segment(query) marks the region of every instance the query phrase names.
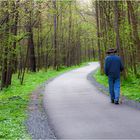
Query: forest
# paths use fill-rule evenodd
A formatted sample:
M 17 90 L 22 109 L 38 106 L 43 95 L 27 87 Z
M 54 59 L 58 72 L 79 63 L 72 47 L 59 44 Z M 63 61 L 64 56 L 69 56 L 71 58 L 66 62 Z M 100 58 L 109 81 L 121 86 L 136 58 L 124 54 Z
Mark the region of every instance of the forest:
M 24 73 L 27 71 L 36 72 L 43 68 L 47 69 L 51 67 L 58 70 L 62 66 L 70 66 L 79 64 L 84 61 L 89 61 L 98 58 L 101 63 L 101 73 L 103 73 L 103 69 L 105 54 L 108 48 L 117 48 L 120 56 L 122 57 L 125 64 L 125 69 L 123 76 L 126 78 L 130 70 L 134 75 L 139 76 L 139 64 L 140 60 L 139 55 L 140 51 L 139 26 L 139 1 L 122 1 L 118 2 L 108 1 L 93 1 L 91 8 L 83 7 L 79 7 L 79 2 L 66 0 L 60 1 L 47 1 L 39 0 L 35 1 L 29 0 L 25 1 L 15 0 L 10 1 L 1 1 L 0 19 L 0 38 L 1 36 L 0 45 L 1 49 L 0 62 L 0 75 L 1 89 L 4 87 L 8 87 L 11 83 L 12 76 L 14 73 L 18 73 L 18 79 L 22 85 L 24 78 Z M 97 25 L 97 37 L 96 34 L 96 23 Z
M 136 76 L 140 77 L 140 59 L 139 55 L 140 51 L 140 31 L 139 33 L 140 27 L 140 20 L 139 16 L 140 12 L 140 5 L 139 1 L 111 1 L 96 1 L 96 13 L 97 33 L 97 41 L 99 53 L 99 59 L 101 63 L 101 70 L 103 74 L 103 64 L 105 53 L 108 48 L 108 47 L 117 48 L 118 52 L 118 53 L 122 58 L 125 65 L 125 70 L 123 74 L 124 78 L 126 78 L 127 77 L 129 72 L 130 72 Z
M 140 102 L 140 98 L 138 85 L 140 84 L 140 7 L 140 2 L 136 0 L 109 1 L 99 0 L 1 0 L 0 3 L 0 129 L 5 127 L 0 133 L 0 139 L 5 138 L 9 139 L 14 138 L 27 138 L 26 128 L 24 127 L 23 123 L 26 117 L 25 112 L 29 102 L 29 95 L 37 86 L 48 79 L 58 75 L 68 70 L 82 66 L 88 62 L 99 61 L 100 65 L 100 69 L 95 77 L 100 84 L 108 84 L 104 73 L 104 60 L 106 56 L 106 51 L 110 48 L 116 48 L 118 51 L 118 55 L 122 58 L 125 68 L 122 74 L 122 85 L 127 82 L 126 86 L 134 87 L 137 91 L 131 90 L 129 97 Z M 15 118 L 19 115 L 19 119 L 15 122 Z M 6 119 L 8 115 L 11 120 Z M 135 95 L 131 92 L 137 92 Z
M 78 6 L 80 2 L 66 0 L 62 1 L 38 0 L 35 1 L 31 0 L 11 0 L 9 1 L 1 1 L 0 20 L 0 38 L 1 36 L 0 45 L 1 49 L 0 54 L 0 75 L 1 89 L 4 87 L 8 87 L 11 83 L 12 76 L 14 73 L 18 73 L 18 79 L 22 85 L 24 78 L 24 73 L 27 71 L 36 72 L 43 68 L 47 70 L 50 66 L 57 70 L 63 66 L 68 66 L 77 65 L 85 61 L 89 61 L 96 57 L 95 52 L 95 41 L 94 37 L 95 27 L 92 20 L 92 13 L 88 9 L 84 11 Z

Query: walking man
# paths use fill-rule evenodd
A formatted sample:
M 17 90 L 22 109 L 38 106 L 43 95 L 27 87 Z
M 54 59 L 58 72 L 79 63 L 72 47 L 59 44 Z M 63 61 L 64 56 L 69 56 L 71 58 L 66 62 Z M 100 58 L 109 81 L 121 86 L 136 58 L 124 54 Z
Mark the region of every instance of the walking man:
M 120 90 L 120 72 L 123 71 L 124 67 L 122 63 L 122 61 L 120 57 L 116 55 L 117 51 L 116 49 L 109 49 L 107 52 L 108 56 L 105 58 L 105 62 L 104 69 L 105 73 L 108 77 L 109 85 L 109 90 L 111 101 L 111 103 L 119 104 Z

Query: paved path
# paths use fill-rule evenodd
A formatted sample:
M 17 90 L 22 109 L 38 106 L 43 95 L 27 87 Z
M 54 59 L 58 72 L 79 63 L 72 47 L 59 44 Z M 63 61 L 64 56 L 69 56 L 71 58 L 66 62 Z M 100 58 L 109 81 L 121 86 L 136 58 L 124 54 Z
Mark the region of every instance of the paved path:
M 104 138 L 108 139 L 111 138 L 140 138 L 140 111 L 129 107 L 125 105 L 115 105 L 110 103 L 109 97 L 103 94 L 93 85 L 87 79 L 87 75 L 92 71 L 98 67 L 98 63 L 90 63 L 90 65 L 68 72 L 58 77 L 51 82 L 46 86 L 46 94 L 44 100 L 47 111 L 50 123 L 52 127 L 57 138 L 64 139 L 83 139 Z

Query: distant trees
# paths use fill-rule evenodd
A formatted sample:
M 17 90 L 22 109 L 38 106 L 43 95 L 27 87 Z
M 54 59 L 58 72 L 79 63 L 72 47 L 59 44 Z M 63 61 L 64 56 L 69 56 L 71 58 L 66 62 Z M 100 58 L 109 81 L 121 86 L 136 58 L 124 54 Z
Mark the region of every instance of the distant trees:
M 140 51 L 140 42 L 139 38 L 140 34 L 139 30 L 140 28 L 139 24 L 140 22 L 139 16 L 140 12 L 140 3 L 137 1 L 100 1 L 96 0 L 96 2 L 93 2 L 95 6 L 96 10 L 97 33 L 97 37 L 98 47 L 101 65 L 101 71 L 103 74 L 103 64 L 105 55 L 106 49 L 110 48 L 114 48 L 113 47 L 117 49 L 120 56 L 122 57 L 125 64 L 125 70 L 123 74 L 125 78 L 126 78 L 129 73 L 130 72 L 136 75 L 138 77 L 140 73 L 139 69 L 140 65 L 140 59 L 139 55 Z
M 130 72 L 139 77 L 140 71 L 139 69 L 140 65 L 140 26 L 140 20 L 139 16 L 140 12 L 140 3 L 137 1 L 93 1 L 93 11 L 89 8 L 80 5 L 79 1 L 75 0 L 67 0 L 63 1 L 53 0 L 12 0 L 8 1 L 0 1 L 0 74 L 0 88 L 7 87 L 12 83 L 12 74 L 17 73 L 21 84 L 23 84 L 25 72 L 29 71 L 34 72 L 38 71 L 43 68 L 48 69 L 50 66 L 57 70 L 63 66 L 68 66 L 77 65 L 84 61 L 89 61 L 97 58 L 97 51 L 101 66 L 101 73 L 103 73 L 103 69 L 105 54 L 106 50 L 111 47 L 116 47 L 125 64 L 125 70 L 123 74 L 125 78 Z M 94 35 L 96 31 L 98 35 Z M 96 15 L 93 14 L 95 10 Z
M 34 72 L 38 71 L 43 68 L 48 69 L 50 66 L 57 70 L 63 66 L 68 66 L 77 65 L 84 61 L 88 61 L 93 59 L 96 59 L 96 55 L 95 36 L 93 35 L 95 31 L 95 27 L 92 22 L 93 20 L 93 16 L 87 13 L 92 11 L 85 11 L 80 8 L 82 8 L 79 2 L 75 0 L 67 0 L 63 1 L 53 0 L 12 0 L 8 1 L 0 1 L 0 74 L 0 85 L 1 89 L 10 85 L 12 81 L 12 76 L 14 73 L 18 73 L 18 77 L 22 85 L 24 78 L 25 72 L 29 71 Z

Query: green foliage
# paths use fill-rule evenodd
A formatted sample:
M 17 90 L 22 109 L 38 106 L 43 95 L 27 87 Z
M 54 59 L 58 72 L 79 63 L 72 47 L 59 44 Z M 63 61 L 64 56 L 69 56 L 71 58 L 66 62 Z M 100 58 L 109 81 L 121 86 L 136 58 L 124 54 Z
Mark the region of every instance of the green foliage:
M 121 87 L 123 95 L 129 98 L 130 99 L 135 100 L 139 102 L 140 102 L 140 85 L 139 87 L 140 83 L 140 79 L 135 77 L 134 75 L 130 74 L 129 74 L 126 80 L 122 80 L 122 89 Z
M 58 71 L 50 69 L 46 72 L 45 70 L 42 70 L 36 73 L 27 73 L 25 74 L 26 78 L 23 85 L 20 85 L 20 83 L 17 79 L 17 74 L 14 75 L 12 81 L 12 85 L 9 87 L 0 91 L 0 139 L 29 139 L 30 137 L 27 133 L 27 131 L 24 123 L 27 118 L 27 116 L 26 112 L 29 102 L 32 91 L 39 85 L 45 81 L 56 76 L 65 72 L 72 69 L 77 68 L 86 64 L 87 63 L 83 63 L 83 64 L 75 66 L 69 67 L 63 67 Z
M 108 87 L 108 79 L 105 75 L 101 75 L 100 70 L 98 70 L 94 75 L 94 77 L 98 83 L 100 83 L 106 87 Z
M 124 96 L 125 96 L 129 99 L 130 99 L 140 102 L 140 85 L 139 87 L 140 83 L 140 79 L 135 77 L 135 76 L 131 74 L 133 73 L 129 73 L 128 77 L 126 78 L 128 79 L 123 79 L 122 77 L 121 82 L 121 91 L 123 95 Z M 105 86 L 106 87 L 108 87 L 108 80 L 107 76 L 103 75 L 101 75 L 99 70 L 95 73 L 94 77 L 98 83 L 99 83 Z

